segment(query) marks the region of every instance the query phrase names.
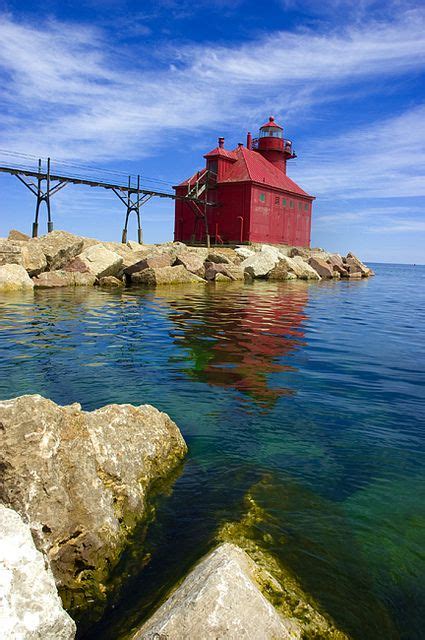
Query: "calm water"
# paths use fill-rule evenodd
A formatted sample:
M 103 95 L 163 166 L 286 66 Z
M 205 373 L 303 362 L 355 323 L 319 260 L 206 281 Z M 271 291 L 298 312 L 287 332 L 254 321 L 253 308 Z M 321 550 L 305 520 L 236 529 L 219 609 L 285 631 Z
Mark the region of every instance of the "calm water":
M 298 575 L 303 585 L 340 624 L 358 640 L 418 639 L 424 637 L 422 609 L 425 591 L 424 529 L 425 373 L 425 344 L 423 330 L 425 267 L 375 265 L 377 277 L 367 281 L 311 284 L 301 283 L 208 286 L 154 292 L 133 290 L 115 294 L 97 290 L 53 291 L 0 299 L 0 398 L 38 392 L 62 404 L 78 401 L 88 410 L 113 402 L 150 403 L 169 413 L 181 428 L 191 452 L 169 495 L 160 501 L 157 522 L 151 527 L 146 546 L 152 558 L 144 572 L 138 555 L 126 557 L 120 570 L 129 574 L 125 593 L 88 637 L 109 640 L 125 636 L 197 558 L 210 548 L 221 524 L 243 517 L 247 493 L 264 509 L 265 520 L 256 527 L 255 536 Z

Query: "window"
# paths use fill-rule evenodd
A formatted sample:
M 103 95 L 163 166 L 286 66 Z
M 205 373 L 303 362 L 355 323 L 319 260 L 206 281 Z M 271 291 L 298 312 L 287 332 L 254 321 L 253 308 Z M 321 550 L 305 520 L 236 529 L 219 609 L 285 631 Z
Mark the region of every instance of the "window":
M 265 194 L 264 193 L 260 193 L 259 198 L 259 199 L 261 202 L 265 202 L 266 198 Z
M 276 196 L 275 199 L 275 204 L 279 204 L 280 202 L 280 200 L 279 196 Z
M 207 168 L 212 172 L 217 174 L 218 170 L 218 161 L 215 159 L 211 160 L 208 160 L 207 164 Z
M 292 200 L 289 201 L 290 208 L 293 208 L 294 206 L 294 204 Z
M 304 206 L 305 211 L 308 211 L 309 210 L 309 206 L 307 202 Z
M 303 210 L 302 209 L 302 203 L 300 202 L 299 201 L 298 206 L 299 211 Z
M 282 202 L 283 206 L 287 207 L 286 206 L 287 203 L 286 198 L 282 198 Z

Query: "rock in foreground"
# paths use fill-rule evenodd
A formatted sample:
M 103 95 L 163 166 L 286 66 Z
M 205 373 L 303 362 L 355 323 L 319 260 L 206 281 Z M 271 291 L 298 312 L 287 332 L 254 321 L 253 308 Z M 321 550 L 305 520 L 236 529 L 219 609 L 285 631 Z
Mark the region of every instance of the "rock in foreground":
M 49 558 L 54 576 L 66 609 L 77 619 L 85 617 L 88 611 L 94 619 L 105 603 L 107 588 L 104 584 L 125 546 L 136 524 L 146 518 L 149 511 L 148 492 L 153 482 L 168 475 L 186 453 L 187 448 L 178 428 L 167 415 L 148 405 L 109 405 L 91 412 L 84 412 L 78 404 L 62 407 L 38 395 L 30 395 L 0 402 L 0 467 L 3 471 L 0 483 L 1 500 L 18 511 L 30 524 L 38 549 L 44 551 Z
M 1 636 L 3 640 L 72 640 L 75 636 L 76 627 L 74 622 L 64 610 L 57 592 L 52 572 L 41 552 L 35 547 L 30 528 L 15 511 L 0 505 L 0 606 Z
M 29 290 L 34 288 L 33 282 L 23 266 L 16 264 L 7 264 L 0 267 L 0 292 L 5 292 L 23 290 Z
M 175 640 L 186 640 L 191 637 L 200 640 L 209 640 L 216 638 L 231 640 L 293 640 L 301 638 L 301 629 L 290 620 L 283 618 L 263 595 L 257 582 L 257 566 L 243 550 L 232 544 L 224 543 L 208 555 L 196 566 L 172 595 L 137 632 L 132 640 L 141 640 L 152 637 L 165 637 Z

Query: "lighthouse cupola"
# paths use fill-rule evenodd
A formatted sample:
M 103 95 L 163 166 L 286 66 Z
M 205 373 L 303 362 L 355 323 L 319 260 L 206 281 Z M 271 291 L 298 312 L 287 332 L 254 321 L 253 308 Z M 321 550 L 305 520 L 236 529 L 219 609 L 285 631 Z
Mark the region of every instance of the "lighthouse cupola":
M 284 139 L 283 132 L 283 128 L 275 122 L 274 117 L 270 116 L 268 121 L 260 127 L 258 142 L 255 149 L 260 153 L 270 162 L 286 174 L 286 160 L 297 157 L 292 148 L 292 142 Z

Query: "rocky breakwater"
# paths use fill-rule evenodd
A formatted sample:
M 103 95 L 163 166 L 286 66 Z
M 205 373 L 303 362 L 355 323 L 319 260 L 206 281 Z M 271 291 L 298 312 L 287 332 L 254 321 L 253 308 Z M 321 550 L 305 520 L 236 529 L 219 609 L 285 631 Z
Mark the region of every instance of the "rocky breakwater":
M 0 291 L 24 289 L 98 285 L 111 288 L 135 285 L 146 287 L 154 287 L 163 285 L 198 284 L 239 281 L 250 282 L 257 279 L 277 281 L 298 279 L 305 280 L 335 279 L 339 278 L 356 279 L 370 276 L 374 273 L 351 252 L 345 257 L 318 249 L 285 246 L 261 245 L 215 248 L 210 250 L 203 247 L 189 247 L 180 242 L 157 245 L 142 245 L 132 242 L 124 244 L 79 237 L 64 231 L 56 231 L 36 239 L 31 239 L 16 231 L 11 231 L 8 239 L 0 240 Z
M 37 548 L 48 560 L 65 608 L 77 622 L 84 624 L 99 617 L 106 603 L 108 592 L 114 588 L 108 580 L 124 549 L 131 541 L 131 535 L 137 525 L 153 517 L 151 493 L 160 480 L 169 477 L 186 453 L 187 447 L 177 426 L 168 416 L 149 405 L 109 405 L 91 412 L 83 412 L 80 405 L 60 406 L 38 395 L 30 395 L 0 402 L 0 501 L 6 506 L 14 509 L 30 527 Z M 24 608 L 28 605 L 23 598 L 20 606 Z

